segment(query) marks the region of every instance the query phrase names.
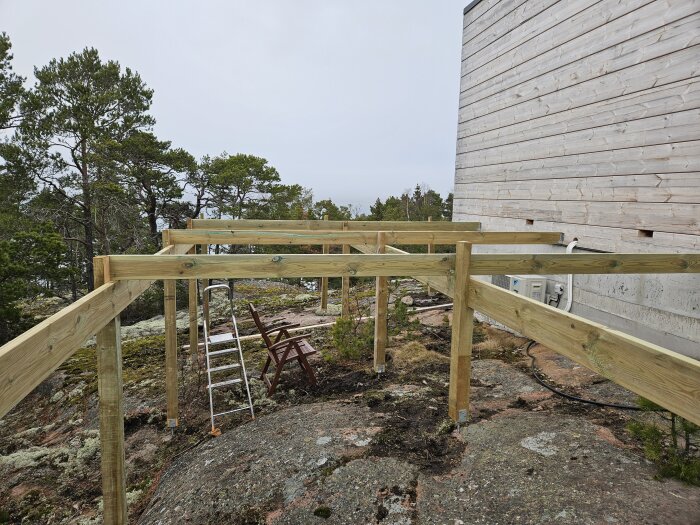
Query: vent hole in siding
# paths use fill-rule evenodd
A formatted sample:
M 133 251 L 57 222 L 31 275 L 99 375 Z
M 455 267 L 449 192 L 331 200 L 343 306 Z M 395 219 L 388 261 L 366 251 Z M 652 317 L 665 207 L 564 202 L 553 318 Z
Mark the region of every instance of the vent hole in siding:
M 652 230 L 645 230 L 642 229 L 638 230 L 638 236 L 641 237 L 648 238 L 652 238 L 654 234 L 654 231 Z
M 526 219 L 525 221 L 526 225 L 534 225 L 534 220 L 532 219 Z

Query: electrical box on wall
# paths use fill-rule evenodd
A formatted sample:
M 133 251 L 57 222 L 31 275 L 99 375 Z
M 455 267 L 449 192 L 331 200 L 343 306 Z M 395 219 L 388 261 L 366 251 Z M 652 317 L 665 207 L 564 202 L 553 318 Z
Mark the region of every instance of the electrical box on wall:
M 544 277 L 533 275 L 492 275 L 492 284 L 519 294 L 540 302 L 545 302 L 546 280 Z

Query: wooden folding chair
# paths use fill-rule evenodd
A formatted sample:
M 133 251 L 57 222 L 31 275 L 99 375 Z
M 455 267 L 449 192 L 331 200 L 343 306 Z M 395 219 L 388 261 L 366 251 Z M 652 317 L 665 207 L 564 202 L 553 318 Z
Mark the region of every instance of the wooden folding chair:
M 274 394 L 284 365 L 289 361 L 296 359 L 312 385 L 316 385 L 316 379 L 312 368 L 307 361 L 307 356 L 318 353 L 305 338 L 310 334 L 304 334 L 290 337 L 288 330 L 299 326 L 299 324 L 285 323 L 266 326 L 261 320 L 258 312 L 251 302 L 248 306 L 252 317 L 264 341 L 268 351 L 268 357 L 260 377 L 266 384 L 268 388 L 267 396 Z M 274 361 L 275 367 L 275 373 L 271 382 L 266 375 L 270 366 Z M 274 340 L 270 337 L 277 332 Z

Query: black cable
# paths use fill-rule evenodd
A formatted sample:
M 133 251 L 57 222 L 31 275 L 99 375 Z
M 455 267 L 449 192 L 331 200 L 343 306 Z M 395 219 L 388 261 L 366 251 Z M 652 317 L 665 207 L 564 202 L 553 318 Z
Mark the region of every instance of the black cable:
M 559 390 L 545 382 L 538 373 L 535 366 L 536 358 L 530 353 L 530 349 L 536 344 L 536 341 L 532 340 L 527 344 L 525 351 L 527 355 L 531 360 L 531 372 L 536 381 L 541 385 L 556 394 L 570 400 L 582 403 L 590 404 L 601 407 L 606 407 L 619 409 L 640 411 L 645 409 L 638 406 L 632 405 L 627 405 L 612 403 L 607 403 L 578 397 Z

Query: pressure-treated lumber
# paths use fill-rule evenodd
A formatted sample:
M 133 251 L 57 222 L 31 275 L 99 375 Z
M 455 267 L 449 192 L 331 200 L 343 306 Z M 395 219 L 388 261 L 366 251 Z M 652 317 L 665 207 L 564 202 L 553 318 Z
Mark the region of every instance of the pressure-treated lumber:
M 188 303 L 189 325 L 189 343 L 191 351 L 191 357 L 193 365 L 197 366 L 198 358 L 198 342 L 199 338 L 198 321 L 198 300 L 197 279 L 190 279 L 188 282 Z M 193 255 L 197 255 L 197 246 L 195 243 L 188 253 Z M 192 220 L 190 217 L 187 222 L 187 228 L 192 229 Z M 172 239 L 172 234 L 170 234 L 169 239 Z
M 323 311 L 327 309 L 328 301 L 328 277 L 321 277 L 321 303 L 320 307 Z M 330 254 L 330 245 L 326 243 L 322 247 L 322 254 Z M 328 215 L 324 215 L 324 221 L 328 223 Z
M 428 243 L 427 248 L 427 253 L 429 254 L 434 252 L 434 246 L 432 243 Z M 430 286 L 427 287 L 427 292 L 428 296 L 432 296 L 433 295 L 432 290 Z M 428 222 L 432 222 L 432 218 L 430 215 L 428 218 Z
M 461 242 L 456 245 L 455 279 L 455 289 L 453 307 L 450 368 L 450 377 L 448 399 L 448 407 L 450 418 L 459 423 L 464 423 L 468 420 L 469 412 L 469 392 L 471 369 L 471 359 L 473 328 L 473 316 L 474 312 L 468 305 L 469 270 L 472 244 Z
M 178 415 L 179 411 L 178 402 L 178 370 L 177 365 L 178 353 L 176 319 L 176 280 L 164 280 L 164 310 L 165 332 L 165 362 L 166 384 L 167 412 L 167 427 L 172 428 L 178 426 Z
M 152 280 L 143 281 L 111 282 L 101 286 L 9 342 L 0 347 L 0 417 L 3 416 L 53 372 L 94 334 L 114 318 L 152 284 Z M 190 246 L 186 245 L 164 247 L 158 254 L 175 253 L 183 254 L 189 250 Z
M 386 277 L 380 276 L 376 276 L 375 303 L 374 347 L 374 370 L 380 373 L 384 372 L 386 359 L 385 352 L 388 341 L 387 321 L 388 303 L 388 281 Z M 384 232 L 378 232 L 376 239 L 376 254 L 385 254 L 385 237 Z
M 176 314 L 176 280 L 166 280 L 164 283 L 164 314 L 165 336 L 165 358 L 167 414 L 167 427 L 172 428 L 178 426 L 178 385 L 177 354 L 178 350 L 177 339 Z M 169 230 L 165 230 L 162 234 L 164 246 L 171 244 Z
M 170 230 L 172 242 L 191 244 L 201 243 L 220 244 L 294 245 L 335 244 L 374 244 L 376 240 L 376 231 L 285 231 L 189 230 Z M 531 231 L 493 232 L 409 231 L 385 231 L 387 243 L 407 245 L 441 244 L 445 245 L 463 241 L 481 244 L 553 244 L 561 241 L 556 233 Z M 442 222 L 431 222 L 430 224 L 438 225 Z
M 216 219 L 193 219 L 191 226 L 195 229 L 217 230 L 215 229 L 235 230 L 341 230 L 345 224 L 349 231 L 368 231 L 372 232 L 381 231 L 413 231 L 428 230 L 451 231 L 478 231 L 481 223 L 475 222 L 442 222 L 434 224 L 426 221 L 346 221 L 298 220 L 264 220 L 244 219 L 238 220 Z
M 110 255 L 110 264 L 113 280 L 140 279 L 234 278 L 273 277 L 297 277 L 318 276 L 339 277 L 344 275 L 355 276 L 398 276 L 415 274 L 428 275 L 446 275 L 452 270 L 455 256 L 451 254 L 371 255 L 358 254 L 344 255 L 340 254 L 320 255 L 293 254 L 287 255 L 240 255 L 184 255 L 165 257 L 159 257 L 143 255 Z
M 471 279 L 469 287 L 469 306 L 533 339 L 630 390 L 695 423 L 700 425 L 700 361 L 693 359 L 568 313 L 562 311 L 492 285 Z
M 127 523 L 126 470 L 125 463 L 123 389 L 121 339 L 119 313 L 96 333 L 97 372 L 99 409 L 101 474 L 103 501 L 103 522 L 108 525 L 121 525 Z M 97 256 L 94 260 L 94 283 L 96 288 L 103 286 L 109 279 L 109 258 Z
M 676 254 L 602 253 L 558 254 L 478 254 L 472 256 L 471 275 L 513 274 L 631 274 L 684 273 L 700 273 L 700 253 Z
M 349 318 L 350 314 L 350 276 L 344 275 L 341 279 L 341 295 L 342 317 Z M 350 244 L 342 244 L 342 252 L 345 256 L 350 254 Z M 343 230 L 347 230 L 347 225 L 343 225 Z
M 189 323 L 189 339 L 191 351 L 191 358 L 194 366 L 196 365 L 198 360 L 198 352 L 197 352 L 199 336 L 198 323 L 198 304 L 197 283 L 197 279 L 190 279 L 188 282 L 188 301 Z M 196 247 L 194 247 L 190 250 L 190 254 L 196 254 Z
M 700 425 L 700 362 L 688 357 L 641 340 L 486 283 L 470 279 L 468 306 L 510 327 L 593 370 L 636 393 L 653 401 L 661 406 Z M 434 276 L 412 276 L 417 280 L 427 283 L 449 297 L 455 297 L 455 282 L 453 278 Z M 396 254 L 407 253 L 392 247 L 387 247 L 387 252 Z M 372 249 L 366 245 L 353 246 L 360 251 Z M 476 255 L 472 255 L 472 269 Z M 634 254 L 648 256 L 653 254 Z

